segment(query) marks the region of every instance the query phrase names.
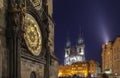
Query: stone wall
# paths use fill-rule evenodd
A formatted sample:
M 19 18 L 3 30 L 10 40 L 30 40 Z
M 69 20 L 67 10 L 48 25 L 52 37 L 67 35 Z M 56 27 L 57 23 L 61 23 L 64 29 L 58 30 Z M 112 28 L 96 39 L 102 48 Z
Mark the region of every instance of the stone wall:
M 53 12 L 53 0 L 47 0 L 48 10 L 49 15 L 52 16 Z
M 49 38 L 48 36 L 49 40 L 48 45 L 50 49 L 50 53 L 54 54 L 54 25 L 52 21 L 52 20 L 49 19 L 49 32 L 50 30 L 49 34 Z
M 52 17 L 53 11 L 53 0 L 47 0 L 48 2 L 47 1 L 48 9 L 48 16 L 49 30 L 49 35 L 48 40 L 49 40 L 48 44 L 50 53 L 51 53 L 52 57 L 55 57 L 53 58 L 55 59 L 51 58 L 51 62 L 49 70 L 50 70 L 50 76 L 49 74 L 50 78 L 58 78 L 58 69 L 59 71 L 58 67 L 59 69 L 59 64 L 58 60 L 54 55 L 54 29 L 55 25 L 54 21 Z
M 48 0 L 47 4 L 48 6 L 48 16 L 49 30 L 49 38 L 48 36 L 49 41 L 48 44 L 50 51 L 51 54 L 54 54 L 54 22 L 52 18 L 53 10 L 53 0 Z
M 50 78 L 58 78 L 58 69 L 59 71 L 58 67 L 59 69 L 59 64 L 57 60 L 52 59 L 50 67 Z
M 44 78 L 44 65 L 39 63 L 38 63 L 28 60 L 22 58 L 21 63 L 21 78 L 32 78 L 30 76 L 32 72 L 35 72 L 36 78 Z
M 8 53 L 6 47 L 6 41 L 5 32 L 6 22 L 5 17 L 6 19 L 6 10 L 7 4 L 6 0 L 0 0 L 0 78 L 7 78 L 8 76 Z

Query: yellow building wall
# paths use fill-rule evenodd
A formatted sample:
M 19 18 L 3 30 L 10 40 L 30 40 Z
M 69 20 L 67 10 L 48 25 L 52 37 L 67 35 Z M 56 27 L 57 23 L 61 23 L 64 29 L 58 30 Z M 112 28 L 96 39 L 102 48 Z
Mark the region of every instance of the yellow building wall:
M 102 48 L 102 70 L 104 73 L 107 69 L 111 69 L 112 71 L 112 73 L 110 74 L 116 75 L 114 74 L 120 75 L 120 37 L 117 37 L 114 41 L 110 42 L 108 42 L 108 43 L 103 45 Z
M 66 77 L 76 75 L 84 76 L 87 77 L 88 75 L 88 66 L 87 62 L 84 62 L 80 63 L 82 62 L 79 62 L 75 63 L 71 64 L 73 65 L 60 66 L 59 67 L 59 72 L 58 76 L 61 77 Z
M 120 37 L 116 38 L 115 42 L 113 44 L 113 74 L 115 74 L 120 75 Z

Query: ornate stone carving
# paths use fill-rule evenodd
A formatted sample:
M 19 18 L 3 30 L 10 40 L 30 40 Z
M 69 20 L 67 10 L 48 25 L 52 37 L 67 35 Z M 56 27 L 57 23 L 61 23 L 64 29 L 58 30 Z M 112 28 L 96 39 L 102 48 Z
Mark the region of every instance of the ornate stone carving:
M 30 1 L 34 7 L 38 10 L 40 10 L 42 6 L 42 0 L 30 0 Z

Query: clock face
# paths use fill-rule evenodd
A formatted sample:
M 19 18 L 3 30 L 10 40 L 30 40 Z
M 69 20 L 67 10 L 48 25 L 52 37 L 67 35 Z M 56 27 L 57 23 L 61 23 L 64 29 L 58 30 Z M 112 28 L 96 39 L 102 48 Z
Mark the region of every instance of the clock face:
M 25 19 L 24 31 L 25 33 L 24 32 L 24 37 L 26 44 L 28 48 L 31 52 L 31 53 L 35 55 L 39 55 L 41 51 L 42 45 L 42 39 L 41 32 L 39 28 L 39 26 L 36 21 L 30 14 L 26 14 Z

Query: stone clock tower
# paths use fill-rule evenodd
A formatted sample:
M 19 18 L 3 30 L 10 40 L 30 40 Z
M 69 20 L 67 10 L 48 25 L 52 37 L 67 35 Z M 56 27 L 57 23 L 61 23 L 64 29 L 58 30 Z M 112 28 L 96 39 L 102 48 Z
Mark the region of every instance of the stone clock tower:
M 55 57 L 54 52 L 54 22 L 52 18 L 53 8 L 52 0 L 0 0 L 0 78 L 57 78 L 58 68 L 58 59 Z

